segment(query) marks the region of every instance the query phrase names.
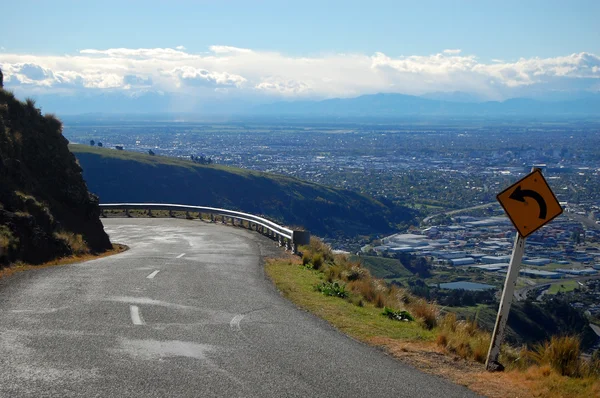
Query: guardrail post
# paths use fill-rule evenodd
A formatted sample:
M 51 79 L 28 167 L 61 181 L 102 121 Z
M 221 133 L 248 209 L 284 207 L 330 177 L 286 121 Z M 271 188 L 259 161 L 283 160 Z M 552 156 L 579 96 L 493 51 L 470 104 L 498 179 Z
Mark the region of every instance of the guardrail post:
M 192 218 L 189 213 L 189 211 L 186 211 L 186 219 L 192 219 Z M 201 213 L 199 218 L 201 219 Z
M 127 217 L 131 217 L 130 212 L 129 214 L 129 209 L 125 209 L 125 214 Z
M 105 209 L 101 209 L 101 216 L 102 218 L 106 218 L 106 216 L 104 210 Z
M 214 224 L 215 219 L 214 215 L 212 212 L 210 215 L 211 222 L 213 222 Z
M 290 240 L 286 238 L 285 243 L 286 250 L 292 250 L 291 243 L 291 241 Z
M 282 247 L 283 245 L 283 239 L 281 235 L 279 235 L 278 238 L 278 243 L 279 247 Z
M 151 219 L 153 216 L 152 211 L 150 208 L 148 211 L 148 215 Z
M 170 217 L 174 217 L 173 211 L 171 210 L 169 210 L 169 215 Z

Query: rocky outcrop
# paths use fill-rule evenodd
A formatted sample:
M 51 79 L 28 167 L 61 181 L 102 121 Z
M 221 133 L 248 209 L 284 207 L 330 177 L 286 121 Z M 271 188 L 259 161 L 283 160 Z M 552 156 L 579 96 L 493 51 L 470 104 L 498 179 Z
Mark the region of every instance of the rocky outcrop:
M 0 265 L 18 261 L 36 264 L 76 252 L 102 252 L 112 247 L 99 219 L 98 198 L 89 193 L 82 177 L 82 170 L 68 148 L 68 141 L 63 137 L 61 122 L 52 115 L 43 115 L 31 99 L 24 103 L 16 99 L 11 92 L 0 89 Z

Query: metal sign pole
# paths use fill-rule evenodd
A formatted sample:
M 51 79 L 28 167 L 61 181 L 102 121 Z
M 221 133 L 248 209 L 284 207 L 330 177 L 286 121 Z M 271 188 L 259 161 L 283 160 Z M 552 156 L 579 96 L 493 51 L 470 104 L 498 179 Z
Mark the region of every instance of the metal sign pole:
M 509 314 L 519 270 L 525 247 L 525 238 L 517 233 L 513 251 L 506 279 L 495 326 L 486 362 L 486 369 L 492 371 L 503 370 L 503 366 L 498 361 L 501 346 L 504 336 L 507 320 Z

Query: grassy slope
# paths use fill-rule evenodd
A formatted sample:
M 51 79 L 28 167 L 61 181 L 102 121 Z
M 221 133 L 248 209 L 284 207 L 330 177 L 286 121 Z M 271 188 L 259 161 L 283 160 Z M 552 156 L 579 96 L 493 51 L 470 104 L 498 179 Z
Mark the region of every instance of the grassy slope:
M 283 261 L 269 261 L 266 266 L 266 272 L 275 283 L 283 295 L 301 307 L 306 309 L 323 318 L 342 331 L 356 338 L 363 340 L 368 340 L 375 337 L 383 337 L 395 339 L 422 340 L 432 341 L 435 337 L 433 332 L 422 328 L 415 322 L 405 323 L 391 320 L 381 315 L 382 310 L 367 302 L 361 307 L 336 297 L 326 296 L 315 290 L 314 286 L 325 280 L 324 275 L 317 271 Z
M 392 279 L 396 278 L 409 277 L 413 276 L 413 273 L 406 269 L 398 259 L 386 258 L 375 256 L 350 256 L 350 260 L 359 262 L 370 271 L 373 276 L 383 279 Z
M 99 195 L 102 202 L 150 202 L 175 203 L 223 207 L 267 216 L 291 226 L 303 226 L 314 234 L 325 236 L 370 234 L 390 232 L 397 223 L 413 221 L 413 213 L 404 207 L 391 208 L 369 197 L 353 192 L 324 186 L 281 175 L 270 174 L 218 165 L 204 166 L 185 160 L 79 145 L 71 145 L 70 149 L 77 157 L 84 171 L 84 176 L 91 191 Z
M 562 376 L 547 365 L 530 367 L 524 370 L 518 368 L 502 373 L 490 373 L 485 371 L 483 365 L 460 358 L 460 353 L 449 346 L 445 349 L 440 347 L 439 343 L 442 333 L 448 338 L 469 341 L 469 336 L 454 335 L 440 325 L 432 330 L 423 329 L 417 322 L 401 322 L 393 321 L 381 315 L 381 309 L 368 302 L 362 307 L 355 305 L 349 300 L 326 296 L 315 290 L 315 286 L 327 279 L 323 273 L 304 267 L 299 259 L 291 259 L 268 260 L 266 267 L 267 274 L 283 295 L 300 307 L 307 310 L 324 319 L 343 332 L 366 343 L 383 347 L 396 357 L 427 372 L 443 376 L 456 383 L 464 385 L 481 394 L 491 397 L 517 396 L 522 397 L 581 397 L 600 396 L 600 382 L 594 378 L 574 378 Z M 483 334 L 483 338 L 490 340 L 488 335 Z

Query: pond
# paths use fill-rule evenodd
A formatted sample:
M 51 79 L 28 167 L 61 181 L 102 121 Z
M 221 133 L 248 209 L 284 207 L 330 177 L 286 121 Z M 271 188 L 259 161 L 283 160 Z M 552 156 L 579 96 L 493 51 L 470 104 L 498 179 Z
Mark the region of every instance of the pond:
M 460 282 L 442 283 L 439 285 L 441 289 L 461 289 L 473 291 L 486 290 L 495 288 L 495 286 L 485 284 L 469 282 L 461 281 Z

